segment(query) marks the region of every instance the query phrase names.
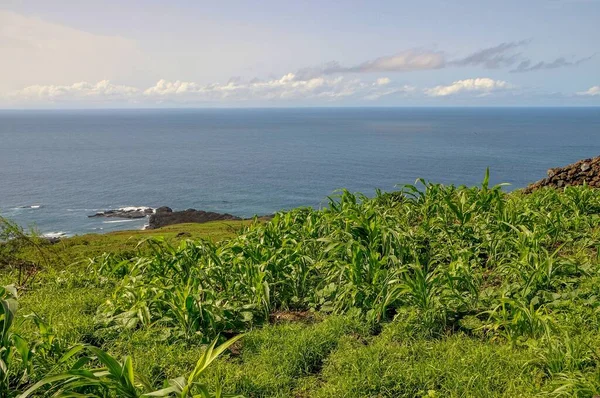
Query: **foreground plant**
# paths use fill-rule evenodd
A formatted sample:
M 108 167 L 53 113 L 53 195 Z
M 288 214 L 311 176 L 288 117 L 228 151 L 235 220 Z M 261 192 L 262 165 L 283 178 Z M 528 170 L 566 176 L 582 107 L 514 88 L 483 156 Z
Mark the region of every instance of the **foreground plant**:
M 17 334 L 13 332 L 13 327 L 18 307 L 17 292 L 15 286 L 5 286 L 0 288 L 0 396 L 7 397 L 15 396 L 20 387 L 27 381 L 27 378 L 31 371 L 31 351 L 26 341 Z
M 208 366 L 228 348 L 243 336 L 239 335 L 216 347 L 217 339 L 207 348 L 188 377 L 181 377 L 168 381 L 168 387 L 151 393 L 152 387 L 144 378 L 135 372 L 131 357 L 126 356 L 121 363 L 104 351 L 96 347 L 79 345 L 67 352 L 60 362 L 65 362 L 81 351 L 87 351 L 88 355 L 80 357 L 72 368 L 65 372 L 45 377 L 25 391 L 19 398 L 26 398 L 42 388 L 48 387 L 45 391 L 45 395 L 57 397 L 73 396 L 102 397 L 114 396 L 127 398 L 150 397 L 173 397 L 184 398 L 197 397 L 201 398 L 240 397 L 239 395 L 223 395 L 220 385 L 215 392 L 210 392 L 207 386 L 198 382 L 199 378 L 206 370 Z M 102 366 L 95 368 L 86 368 L 85 364 L 98 362 Z

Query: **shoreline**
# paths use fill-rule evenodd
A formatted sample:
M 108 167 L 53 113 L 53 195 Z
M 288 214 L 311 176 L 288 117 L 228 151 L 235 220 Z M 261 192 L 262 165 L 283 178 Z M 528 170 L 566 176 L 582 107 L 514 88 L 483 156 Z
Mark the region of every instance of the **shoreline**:
M 112 231 L 99 232 L 99 234 L 106 234 L 114 232 L 155 230 L 172 225 L 187 224 L 201 224 L 218 221 L 246 221 L 255 219 L 266 220 L 272 218 L 274 214 L 245 218 L 226 213 L 193 209 L 179 210 L 174 210 L 166 206 L 156 208 L 145 206 L 129 206 L 119 208 L 103 210 L 87 215 L 87 219 L 110 218 L 111 220 L 101 222 L 105 224 L 120 224 L 142 220 L 147 221 L 138 229 L 127 229 Z M 583 159 L 565 166 L 547 169 L 547 177 L 531 183 L 524 187 L 506 193 L 519 192 L 527 195 L 538 189 L 548 187 L 555 189 L 563 189 L 569 186 L 587 185 L 594 188 L 600 188 L 600 156 Z M 95 232 L 87 232 L 83 234 L 70 234 L 62 230 L 40 233 L 40 236 L 50 240 L 58 240 L 75 236 L 79 236 L 97 233 Z M 14 209 L 36 211 L 45 207 L 41 204 L 20 206 Z M 487 185 L 489 177 L 489 168 L 483 183 Z

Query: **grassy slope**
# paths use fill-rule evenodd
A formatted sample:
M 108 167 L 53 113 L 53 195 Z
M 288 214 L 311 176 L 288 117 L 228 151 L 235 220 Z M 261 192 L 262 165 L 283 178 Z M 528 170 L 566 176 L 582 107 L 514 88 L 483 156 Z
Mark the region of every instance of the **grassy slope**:
M 114 232 L 101 235 L 91 234 L 64 239 L 59 243 L 45 248 L 46 261 L 50 262 L 22 294 L 19 301 L 21 314 L 37 313 L 51 324 L 58 338 L 74 343 L 79 342 L 102 346 L 117 355 L 132 355 L 138 372 L 145 375 L 154 383 L 185 374 L 192 369 L 205 348 L 195 344 L 166 342 L 156 330 L 146 331 L 142 330 L 118 336 L 110 335 L 96 329 L 94 315 L 98 306 L 110 297 L 114 286 L 109 282 L 104 284 L 88 273 L 88 258 L 106 253 L 133 255 L 139 243 L 148 238 L 163 238 L 172 244 L 188 239 L 202 238 L 217 242 L 234 236 L 248 221 L 220 221 L 201 224 L 180 224 L 155 230 Z M 318 381 L 310 376 L 321 368 L 324 359 L 349 332 L 368 337 L 369 329 L 353 318 L 331 317 L 322 322 L 312 324 L 286 323 L 269 326 L 249 333 L 245 338 L 243 355 L 233 360 L 221 360 L 213 370 L 208 379 L 223 380 L 228 387 L 250 396 L 292 396 L 293 391 L 316 387 Z M 32 323 L 22 322 L 17 331 L 25 337 L 33 337 L 35 333 Z M 0 276 L 2 284 L 16 283 L 16 272 L 8 273 L 4 271 Z M 23 256 L 43 264 L 37 251 L 32 249 Z
M 61 240 L 58 244 L 53 246 L 53 251 L 62 256 L 68 261 L 85 259 L 99 255 L 106 252 L 115 253 L 121 253 L 129 251 L 134 251 L 139 242 L 145 239 L 160 237 L 174 243 L 184 239 L 192 239 L 205 238 L 216 242 L 234 236 L 244 225 L 248 225 L 251 221 L 217 221 L 201 224 L 181 224 L 169 226 L 153 230 L 130 230 L 114 232 L 103 234 L 89 234 Z
M 209 383 L 223 382 L 227 391 L 235 391 L 249 396 L 282 397 L 406 397 L 423 396 L 438 397 L 533 396 L 552 389 L 545 367 L 535 363 L 551 363 L 553 359 L 546 358 L 549 354 L 534 343 L 513 345 L 501 339 L 491 340 L 460 332 L 433 338 L 419 329 L 421 323 L 410 314 L 404 317 L 400 313 L 396 320 L 375 330 L 353 316 L 330 316 L 313 323 L 283 323 L 255 329 L 244 338 L 242 351 L 219 360 L 206 378 Z M 94 318 L 96 308 L 111 296 L 115 282 L 99 279 L 88 272 L 85 259 L 106 252 L 131 255 L 140 239 L 161 236 L 172 242 L 184 239 L 201 237 L 216 241 L 233 237 L 241 222 L 217 222 L 205 224 L 180 225 L 153 231 L 130 231 L 68 238 L 51 248 L 59 256 L 52 259 L 53 265 L 41 271 L 31 289 L 23 293 L 20 314 L 35 312 L 45 317 L 53 326 L 58 336 L 72 342 L 85 342 L 102 346 L 117 355 L 133 355 L 137 371 L 155 382 L 187 373 L 202 352 L 202 347 L 192 342 L 168 343 L 159 329 L 149 329 L 116 335 L 96 328 Z M 600 339 L 586 330 L 598 324 L 597 305 L 590 310 L 575 307 L 565 320 L 574 332 L 580 326 L 587 333 L 582 340 L 575 340 L 572 351 L 589 350 L 590 354 L 572 353 L 573 358 L 592 357 L 600 353 Z M 600 281 L 595 273 L 580 284 L 596 291 Z M 0 276 L 3 283 L 15 282 L 16 274 L 4 274 Z M 23 323 L 19 328 L 24 335 L 33 333 L 29 324 Z M 589 259 L 598 265 L 598 258 L 592 252 Z M 554 358 L 556 362 L 565 363 L 565 358 Z M 183 231 L 191 236 L 176 236 Z M 599 236 L 597 229 L 589 234 Z
M 58 335 L 74 342 L 79 340 L 93 343 L 95 339 L 93 316 L 98 306 L 110 296 L 112 286 L 108 284 L 104 285 L 88 273 L 89 259 L 108 253 L 132 257 L 137 251 L 138 245 L 144 240 L 150 238 L 161 238 L 172 244 L 176 244 L 182 240 L 203 238 L 214 241 L 219 241 L 233 236 L 250 221 L 219 221 L 202 224 L 181 224 L 153 230 L 131 230 L 100 234 L 89 234 L 63 239 L 58 243 L 50 246 L 44 246 L 42 255 L 38 250 L 30 248 L 22 256 L 42 265 L 41 271 L 27 284 L 31 291 L 25 290 L 20 299 L 21 314 L 33 312 L 41 315 L 51 323 Z M 8 273 L 5 271 L 0 274 L 0 283 L 5 284 L 18 283 L 18 271 Z

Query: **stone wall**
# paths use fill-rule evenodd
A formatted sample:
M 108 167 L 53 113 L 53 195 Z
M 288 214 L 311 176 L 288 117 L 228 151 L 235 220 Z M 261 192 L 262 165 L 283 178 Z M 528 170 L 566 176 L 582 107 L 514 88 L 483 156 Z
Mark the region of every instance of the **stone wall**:
M 525 188 L 522 192 L 529 193 L 542 187 L 547 187 L 560 188 L 573 185 L 583 185 L 585 181 L 589 186 L 596 188 L 600 188 L 600 156 L 582 160 L 564 167 L 555 168 L 549 169 L 547 173 L 548 177 L 534 183 Z

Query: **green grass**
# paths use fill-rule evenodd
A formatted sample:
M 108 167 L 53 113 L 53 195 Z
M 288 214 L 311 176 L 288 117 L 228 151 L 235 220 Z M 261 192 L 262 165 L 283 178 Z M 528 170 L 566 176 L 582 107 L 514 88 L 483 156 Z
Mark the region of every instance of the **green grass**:
M 213 338 L 246 333 L 240 342 L 203 372 L 197 379 L 210 389 L 252 397 L 440 397 L 593 396 L 600 393 L 600 201 L 600 191 L 584 187 L 538 191 L 531 195 L 507 194 L 485 182 L 478 188 L 452 187 L 430 184 L 370 199 L 344 191 L 323 210 L 299 209 L 279 214 L 269 223 L 229 222 L 175 226 L 153 231 L 132 231 L 70 238 L 50 247 L 49 261 L 21 291 L 19 314 L 37 313 L 49 323 L 63 348 L 79 342 L 101 347 L 116 358 L 131 356 L 137 376 L 153 389 L 160 389 L 166 380 L 189 374 Z M 31 321 L 18 320 L 15 331 L 31 342 L 41 334 Z M 18 282 L 16 269 L 5 268 L 0 277 L 5 284 Z M 27 247 L 19 256 L 43 264 L 38 252 Z M 272 323 L 274 313 L 298 320 Z M 31 382 L 45 375 L 32 371 Z M 85 259 L 108 252 L 91 263 Z M 139 240 L 150 239 L 138 247 Z
M 318 397 L 362 397 L 366 396 L 409 397 L 427 396 L 442 397 L 512 397 L 533 394 L 541 386 L 534 369 L 527 369 L 525 365 L 528 358 L 527 353 L 520 352 L 504 345 L 495 345 L 469 338 L 463 335 L 454 335 L 444 339 L 403 341 L 391 340 L 382 337 L 375 339 L 367 345 L 352 339 L 345 339 L 338 350 L 331 356 L 322 374 L 322 381 L 311 396 Z
M 104 234 L 90 234 L 62 239 L 59 243 L 43 247 L 43 260 L 39 251 L 31 247 L 25 247 L 20 256 L 41 265 L 42 270 L 34 277 L 32 286 L 26 286 L 21 293 L 20 304 L 22 313 L 40 313 L 54 328 L 58 336 L 72 342 L 81 341 L 92 343 L 102 341 L 102 333 L 97 333 L 95 317 L 97 308 L 109 298 L 115 282 L 104 278 L 100 278 L 89 272 L 90 259 L 108 252 L 126 258 L 144 252 L 145 248 L 139 244 L 146 239 L 159 238 L 174 244 L 190 239 L 205 239 L 215 242 L 234 237 L 244 225 L 248 225 L 250 221 L 218 221 L 201 224 L 180 224 L 153 230 L 132 230 L 115 232 Z M 17 283 L 18 271 L 5 268 L 0 277 L 4 285 Z M 25 333 L 34 333 L 33 325 L 24 324 Z
M 213 241 L 220 241 L 224 239 L 234 237 L 243 226 L 250 224 L 250 221 L 218 221 L 200 224 L 178 224 L 153 230 L 125 231 L 112 232 L 104 234 L 90 234 L 64 239 L 51 248 L 68 263 L 79 260 L 95 257 L 104 253 L 134 253 L 140 241 L 155 237 L 160 237 L 170 242 L 177 242 L 187 239 L 197 239 L 201 238 Z

